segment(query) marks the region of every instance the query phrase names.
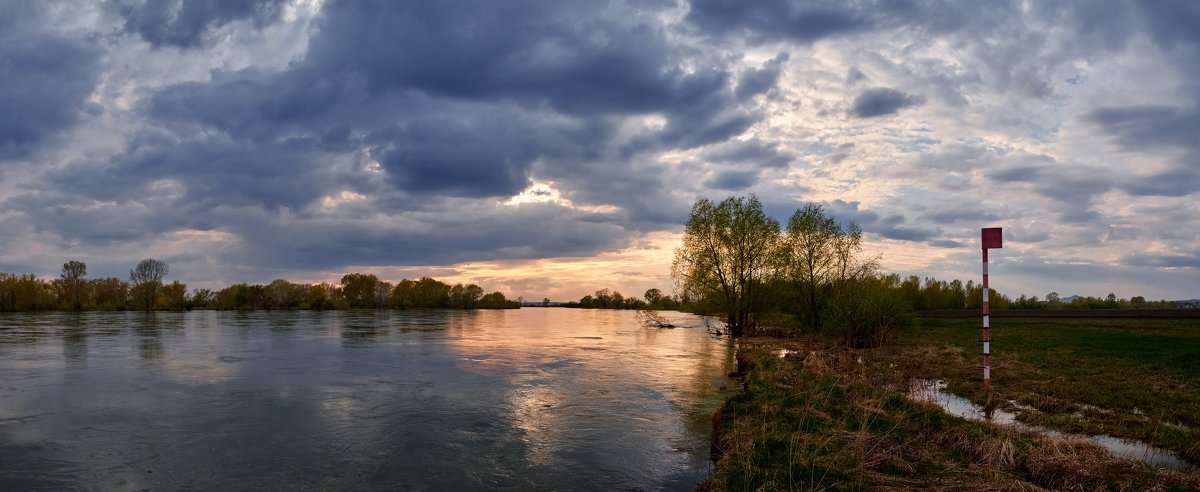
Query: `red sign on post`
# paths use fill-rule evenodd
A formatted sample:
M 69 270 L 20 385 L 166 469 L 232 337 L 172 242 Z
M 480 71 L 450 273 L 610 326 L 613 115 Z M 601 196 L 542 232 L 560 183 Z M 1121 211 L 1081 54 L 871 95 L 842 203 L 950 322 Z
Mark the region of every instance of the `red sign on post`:
M 998 249 L 1002 248 L 1002 228 L 997 227 L 995 228 L 982 228 L 982 249 Z

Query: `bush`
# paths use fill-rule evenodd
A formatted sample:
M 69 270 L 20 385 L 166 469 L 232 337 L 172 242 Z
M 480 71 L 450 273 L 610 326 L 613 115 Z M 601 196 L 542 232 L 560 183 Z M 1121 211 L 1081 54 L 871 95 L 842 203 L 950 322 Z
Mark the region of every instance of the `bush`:
M 876 347 L 884 344 L 894 337 L 899 330 L 912 327 L 914 323 L 912 309 L 890 284 L 893 277 L 882 277 L 871 275 L 842 281 L 837 287 L 838 295 L 834 296 L 829 308 L 827 329 L 840 338 L 846 345 L 857 348 Z

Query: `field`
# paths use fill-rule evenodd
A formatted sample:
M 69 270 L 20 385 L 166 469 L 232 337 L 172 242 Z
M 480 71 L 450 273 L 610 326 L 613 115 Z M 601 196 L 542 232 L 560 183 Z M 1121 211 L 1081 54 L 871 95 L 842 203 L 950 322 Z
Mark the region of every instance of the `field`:
M 1016 412 L 1024 421 L 1072 431 L 1138 439 L 1176 452 L 1192 463 L 1200 463 L 1200 319 L 994 319 L 992 324 L 993 380 L 995 396 L 1007 406 L 1008 399 L 1037 410 Z M 904 360 L 914 376 L 946 379 L 952 392 L 982 404 L 988 398 L 981 386 L 979 320 L 924 318 L 918 327 L 896 346 L 876 351 L 877 356 L 892 363 Z M 924 360 L 916 363 L 910 360 L 914 355 Z
M 730 398 L 714 419 L 718 447 L 724 453 L 707 487 L 720 490 L 926 487 L 972 489 L 1200 489 L 1200 471 L 1176 472 L 1118 458 L 1087 442 L 1056 440 L 948 416 L 935 407 L 912 402 L 897 391 L 913 379 L 944 379 L 952 392 L 984 405 L 989 400 L 1016 413 L 1021 421 L 1068 431 L 1138 439 L 1171 451 L 1195 464 L 1200 458 L 1200 320 L 1138 319 L 998 319 L 993 321 L 993 390 L 990 395 L 981 386 L 979 321 L 975 319 L 923 319 L 899 341 L 882 348 L 852 351 L 839 349 L 820 339 L 758 339 L 739 342 L 739 357 L 746 369 L 745 390 Z M 778 357 L 780 347 L 791 350 L 787 357 Z

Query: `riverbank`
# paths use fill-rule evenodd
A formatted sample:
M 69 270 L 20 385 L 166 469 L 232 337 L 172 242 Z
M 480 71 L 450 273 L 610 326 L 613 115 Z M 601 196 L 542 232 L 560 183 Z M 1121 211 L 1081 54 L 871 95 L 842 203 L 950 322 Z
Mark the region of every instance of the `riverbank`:
M 983 405 L 988 398 L 978 384 L 978 329 L 968 320 L 922 320 L 919 327 L 906 333 L 900 342 L 884 348 L 854 351 L 838 349 L 821 340 L 752 339 L 739 341 L 739 358 L 745 390 L 729 398 L 714 417 L 715 446 L 720 454 L 715 472 L 701 487 L 710 490 L 849 488 L 942 488 L 1165 489 L 1199 489 L 1200 472 L 1159 469 L 1140 461 L 1118 458 L 1089 441 L 1054 439 L 951 416 L 932 404 L 913 401 L 905 395 L 913 379 L 943 379 L 951 391 Z M 994 405 L 1011 410 L 1024 422 L 1073 432 L 1100 433 L 1148 441 L 1195 462 L 1195 413 L 1188 414 L 1200 388 L 1186 361 L 1200 331 L 1190 322 L 1145 321 L 1141 322 L 1015 320 L 994 330 Z

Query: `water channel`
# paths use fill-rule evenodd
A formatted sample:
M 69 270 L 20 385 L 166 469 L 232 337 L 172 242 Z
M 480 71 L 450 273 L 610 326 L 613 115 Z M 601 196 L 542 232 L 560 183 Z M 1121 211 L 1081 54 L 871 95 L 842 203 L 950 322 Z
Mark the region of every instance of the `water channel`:
M 1144 442 L 1105 435 L 1089 435 L 1068 433 L 1029 424 L 1019 421 L 1016 414 L 1003 409 L 995 409 L 989 414 L 980 406 L 964 398 L 946 391 L 947 385 L 943 380 L 912 380 L 909 390 L 909 397 L 937 405 L 949 414 L 976 421 L 985 421 L 1013 428 L 1019 431 L 1040 434 L 1057 439 L 1089 441 L 1106 449 L 1113 455 L 1147 462 L 1152 465 L 1180 470 L 1188 470 L 1196 467 L 1169 451 L 1154 447 Z
M 508 311 L 213 312 L 164 313 L 0 314 L 0 490 L 55 489 L 379 489 L 448 490 L 485 489 L 690 490 L 709 472 L 710 415 L 728 393 L 725 375 L 732 370 L 732 344 L 707 333 L 701 318 L 669 312 L 676 329 L 645 328 L 627 311 L 528 308 Z

